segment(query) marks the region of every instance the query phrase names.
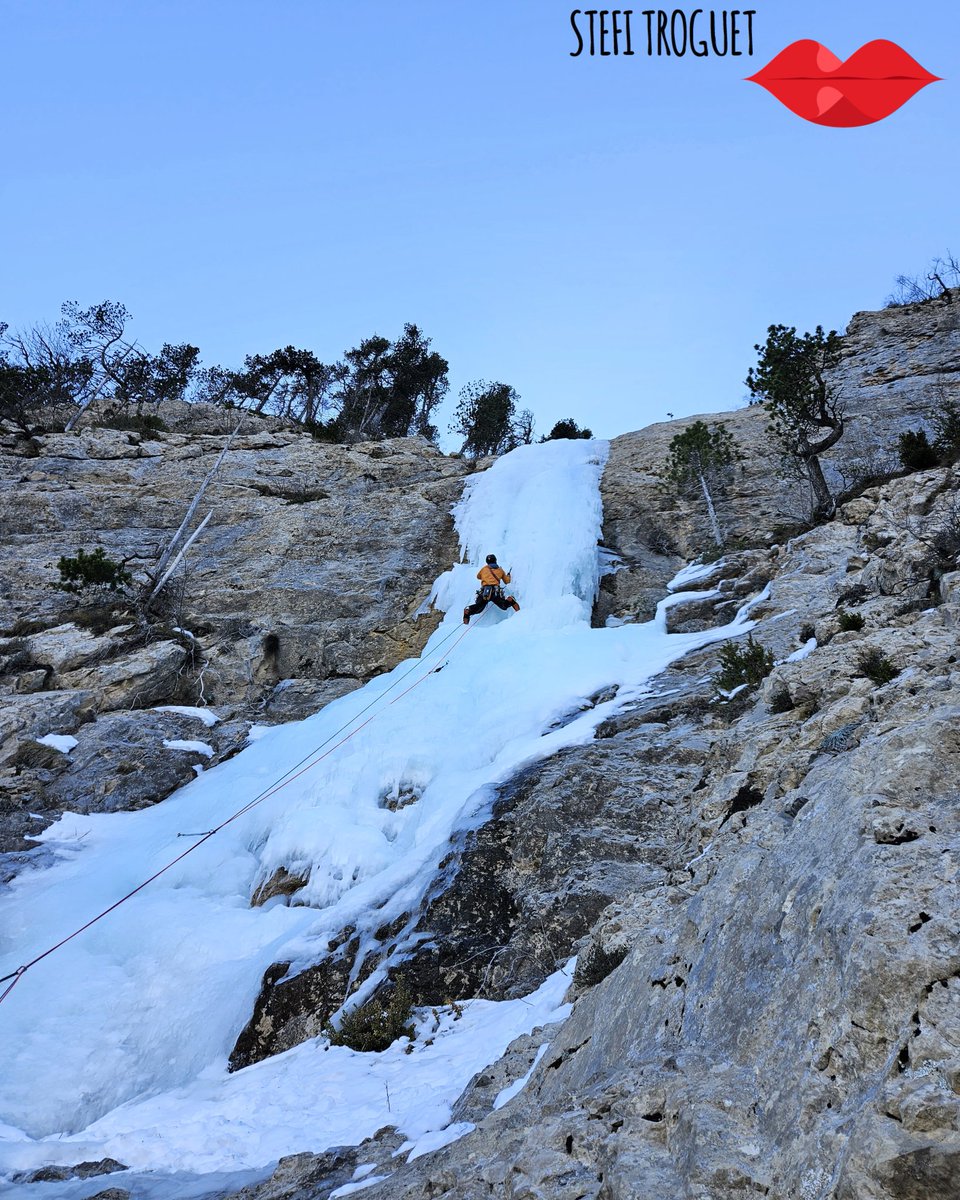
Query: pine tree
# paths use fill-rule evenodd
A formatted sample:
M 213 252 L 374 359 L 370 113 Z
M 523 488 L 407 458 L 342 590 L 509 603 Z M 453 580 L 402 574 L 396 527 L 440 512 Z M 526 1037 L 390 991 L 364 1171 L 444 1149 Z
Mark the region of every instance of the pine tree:
M 842 339 L 836 331 L 825 332 L 820 325 L 814 332 L 798 336 L 795 327 L 771 325 L 765 345 L 754 345 L 760 356 L 757 366 L 749 371 L 746 383 L 755 404 L 762 404 L 770 417 L 769 431 L 781 444 L 787 457 L 798 464 L 808 480 L 812 491 L 814 516 L 831 517 L 836 506 L 818 457 L 838 442 L 844 433 L 843 411 L 837 386 L 829 380 L 829 372 L 839 364 Z
M 713 495 L 724 492 L 734 462 L 740 455 L 733 437 L 724 422 L 716 422 L 711 429 L 702 421 L 698 420 L 671 440 L 666 475 L 673 487 L 683 495 L 698 491 L 705 504 L 712 534 L 716 545 L 722 548 L 724 541 Z
M 462 452 L 473 458 L 502 453 L 516 445 L 514 423 L 518 395 L 512 387 L 503 383 L 478 380 L 466 385 L 459 393 L 459 400 L 450 429 L 464 437 Z

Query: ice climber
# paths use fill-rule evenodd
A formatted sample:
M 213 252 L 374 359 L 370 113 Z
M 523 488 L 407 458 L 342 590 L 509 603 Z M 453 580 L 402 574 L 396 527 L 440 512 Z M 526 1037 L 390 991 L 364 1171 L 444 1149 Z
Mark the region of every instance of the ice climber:
M 471 615 L 480 615 L 491 601 L 504 611 L 511 607 L 518 612 L 520 607 L 514 596 L 504 596 L 502 585 L 510 582 L 512 576 L 498 565 L 495 554 L 488 554 L 484 565 L 476 575 L 481 585 L 477 592 L 475 603 L 464 609 L 463 624 L 469 624 Z

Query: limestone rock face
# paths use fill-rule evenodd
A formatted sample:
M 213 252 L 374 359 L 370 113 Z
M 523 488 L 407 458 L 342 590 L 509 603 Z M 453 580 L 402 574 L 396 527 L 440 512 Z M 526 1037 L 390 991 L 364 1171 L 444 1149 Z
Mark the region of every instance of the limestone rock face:
M 744 452 L 744 460 L 735 468 L 727 498 L 717 503 L 723 530 L 728 539 L 754 538 L 757 532 L 795 526 L 804 517 L 804 495 L 785 488 L 777 473 L 779 456 L 764 436 L 768 418 L 761 408 L 746 408 L 737 411 L 657 424 L 613 439 L 601 486 L 604 512 L 603 544 L 616 555 L 625 568 L 605 576 L 595 611 L 595 623 L 600 624 L 610 615 L 633 620 L 649 620 L 664 593 L 666 584 L 682 565 L 713 547 L 705 517 L 693 501 L 670 494 L 659 474 L 668 458 L 670 441 L 698 418 L 708 422 L 723 420 Z
M 673 826 L 665 826 L 661 806 L 644 803 L 651 784 L 632 762 L 629 783 L 597 768 L 607 756 L 570 752 L 531 769 L 500 790 L 488 822 L 452 846 L 423 911 L 381 931 L 380 949 L 361 963 L 362 979 L 396 946 L 400 932 L 416 944 L 418 934 L 429 935 L 404 961 L 402 973 L 418 1004 L 442 1005 L 453 995 L 505 1000 L 529 994 L 546 978 L 613 900 L 622 899 L 660 874 L 677 855 Z M 283 963 L 268 970 L 250 1022 L 239 1038 L 231 1060 L 233 1067 L 250 1064 L 318 1034 L 344 1001 L 358 944 L 345 930 L 344 942 L 320 963 L 289 978 Z M 675 765 L 668 749 L 656 771 L 691 770 L 691 746 L 685 745 Z M 647 719 L 654 723 L 658 714 L 648 710 Z
M 390 1179 L 367 1190 L 372 1199 L 523 1197 L 618 1200 L 657 1196 L 730 1198 L 748 1195 L 847 1200 L 946 1200 L 957 1195 L 960 1178 L 960 667 L 959 612 L 950 566 L 931 549 L 929 531 L 956 519 L 957 478 L 939 469 L 869 488 L 828 523 L 785 544 L 731 554 L 704 585 L 736 597 L 744 577 L 754 580 L 753 636 L 777 661 L 761 686 L 722 701 L 709 681 L 718 659 L 712 647 L 690 655 L 657 680 L 656 694 L 604 722 L 595 742 L 540 765 L 506 790 L 483 837 L 456 849 L 461 869 L 423 917 L 442 931 L 441 946 L 489 947 L 476 978 L 467 979 L 455 954 L 413 962 L 416 981 L 454 979 L 473 994 L 511 994 L 548 974 L 565 938 L 580 951 L 572 1016 L 558 1029 L 537 1033 L 473 1081 L 456 1108 L 478 1127 L 457 1143 L 404 1165 L 374 1139 L 362 1156 Z M 500 1111 L 491 1112 L 494 1089 L 527 1073 L 538 1045 L 551 1044 L 525 1088 Z M 862 629 L 841 630 L 840 612 L 863 616 Z M 867 669 L 879 656 L 893 669 L 874 678 Z M 538 929 L 523 928 L 537 910 L 549 915 Z M 502 936 L 502 968 L 491 943 Z M 582 924 L 569 920 L 582 898 Z
M 106 713 L 76 731 L 77 746 L 59 760 L 43 790 L 43 807 L 81 812 L 128 811 L 152 805 L 195 777 L 198 772 L 235 753 L 245 742 L 246 723 L 225 723 L 209 729 L 193 719 L 171 712 L 127 711 Z
M 58 689 L 37 694 L 4 696 L 0 714 L 0 748 L 4 761 L 9 761 L 19 748 L 20 738 L 34 739 L 53 733 L 69 733 L 91 717 L 95 706 L 95 696 L 88 692 Z
M 177 698 L 180 690 L 180 672 L 187 659 L 187 652 L 182 645 L 171 641 L 160 641 L 103 663 L 83 667 L 61 674 L 60 679 L 65 686 L 95 692 L 100 711 L 142 707 Z
M 31 438 L 0 437 L 0 481 L 16 499 L 0 515 L 0 849 L 22 853 L 25 842 L 67 806 L 110 811 L 160 800 L 206 762 L 162 749 L 161 720 L 141 713 L 159 704 L 202 704 L 226 719 L 260 723 L 298 719 L 419 651 L 439 619 L 426 605 L 432 580 L 457 557 L 450 511 L 470 465 L 416 438 L 350 446 L 322 444 L 278 421 L 246 417 L 193 522 L 213 512 L 151 621 L 145 624 L 136 607 L 108 593 L 93 601 L 58 590 L 57 559 L 99 546 L 136 575 L 171 537 L 237 421 L 237 415 L 203 406 L 172 405 L 160 410 L 171 432 L 150 435 L 93 426 Z M 47 733 L 73 735 L 82 743 L 66 758 L 33 743 Z M 243 738 L 192 734 L 216 744 L 214 762 L 241 745 Z M 115 738 L 120 758 L 107 750 Z
M 604 743 L 588 750 L 569 751 L 522 774 L 501 791 L 490 821 L 467 839 L 463 849 L 452 856 L 450 885 L 432 898 L 420 918 L 419 928 L 434 935 L 429 950 L 419 950 L 404 967 L 404 975 L 424 1003 L 441 1003 L 446 996 L 480 996 L 494 1000 L 528 995 L 564 960 L 609 905 L 640 890 L 679 863 L 675 824 L 656 798 L 665 781 L 694 773 L 695 743 L 688 737 L 681 749 L 665 737 L 658 755 L 619 764 Z M 638 709 L 634 719 L 665 733 L 661 700 Z
M 265 684 L 287 679 L 366 678 L 393 665 L 426 639 L 431 619 L 417 615 L 434 578 L 456 555 L 449 513 L 468 467 L 416 438 L 350 446 L 321 445 L 299 431 L 238 435 L 208 492 L 200 512 L 213 511 L 213 519 L 193 547 L 170 623 L 196 631 L 207 666 L 203 679 L 209 703 L 260 699 Z M 0 458 L 5 479 L 18 489 L 18 504 L 5 512 L 0 570 L 0 626 L 51 625 L 72 615 L 76 602 L 54 589 L 57 558 L 99 544 L 117 561 L 162 545 L 178 525 L 194 493 L 224 445 L 223 436 L 172 434 L 150 443 L 134 433 L 82 429 L 74 434 L 51 434 L 35 439 L 35 456 Z
M 317 1035 L 353 980 L 362 982 L 404 935 L 435 934 L 404 966 L 420 1000 L 523 995 L 578 950 L 573 1013 L 563 1025 L 520 1039 L 466 1088 L 454 1117 L 477 1125 L 463 1140 L 408 1164 L 394 1156 L 403 1136 L 388 1129 L 358 1148 L 294 1155 L 243 1200 L 306 1200 L 340 1187 L 360 1161 L 391 1177 L 365 1190 L 371 1200 L 506 1198 L 510 1200 L 732 1200 L 754 1195 L 803 1200 L 954 1200 L 960 1193 L 960 545 L 956 471 L 940 468 L 865 488 L 824 525 L 798 534 L 807 499 L 784 485 L 758 409 L 724 416 L 747 454 L 718 510 L 734 548 L 697 587 L 713 594 L 669 608 L 670 630 L 715 627 L 749 601 L 755 639 L 776 661 L 763 682 L 723 699 L 714 685 L 717 648 L 698 650 L 660 676 L 644 699 L 618 711 L 614 698 L 593 742 L 531 767 L 499 792 L 486 825 L 451 846 L 424 909 L 381 931 L 381 949 L 358 964 L 356 931 L 344 929 L 321 961 L 297 975 L 274 963 L 231 1059 L 237 1069 Z M 4 509 L 0 570 L 0 814 L 17 869 L 38 829 L 64 807 L 139 808 L 242 746 L 250 720 L 292 720 L 420 648 L 433 623 L 422 610 L 430 580 L 456 556 L 448 511 L 468 468 L 410 439 L 358 447 L 322 446 L 274 422 L 240 433 L 208 498 L 216 516 L 196 545 L 166 628 L 146 638 L 134 619 L 80 617 L 73 600 L 53 589 L 56 558 L 99 543 L 120 559 L 168 536 L 225 440 L 220 414 L 201 414 L 200 426 L 150 438 L 102 428 L 8 444 L 0 464 L 19 502 Z M 835 487 L 890 460 L 899 430 L 921 426 L 938 395 L 955 395 L 960 361 L 959 303 L 855 316 L 839 370 L 851 431 L 824 464 Z M 606 577 L 594 619 L 646 620 L 678 567 L 705 548 L 707 529 L 694 503 L 663 497 L 655 472 L 688 419 L 615 438 L 604 475 L 605 541 L 621 568 Z M 174 701 L 212 704 L 224 720 L 212 727 L 149 707 Z M 293 866 L 264 880 L 250 902 L 296 892 Z M 493 1113 L 493 1097 L 527 1072 L 545 1041 L 551 1046 L 518 1096 Z M 68 751 L 36 741 L 48 733 L 73 735 Z M 203 741 L 213 753 L 172 749 L 164 741 Z
M 349 989 L 352 954 L 356 953 L 357 945 L 348 943 L 345 952 L 332 954 L 317 965 L 288 978 L 289 963 L 275 963 L 265 972 L 260 993 L 251 1019 L 240 1033 L 230 1056 L 230 1070 L 237 1070 L 317 1036 L 321 1035 L 330 1015 L 337 1011 Z
M 628 569 L 606 576 L 594 615 L 598 625 L 612 615 L 642 620 L 651 617 L 666 583 L 683 563 L 714 547 L 700 500 L 672 495 L 660 477 L 672 438 L 698 420 L 711 424 L 721 419 L 731 431 L 743 456 L 733 470 L 726 495 L 716 497 L 719 517 L 728 544 L 782 541 L 804 523 L 810 511 L 806 485 L 784 471 L 779 450 L 766 434 L 768 419 L 762 407 L 746 407 L 731 412 L 706 414 L 658 424 L 614 438 L 603 478 L 604 543 Z M 846 330 L 841 361 L 832 378 L 845 409 L 846 432 L 840 442 L 822 457 L 823 470 L 836 495 L 898 468 L 898 436 L 908 430 L 931 429 L 931 413 L 945 400 L 960 401 L 960 291 L 953 291 L 951 304 L 938 302 L 854 314 Z

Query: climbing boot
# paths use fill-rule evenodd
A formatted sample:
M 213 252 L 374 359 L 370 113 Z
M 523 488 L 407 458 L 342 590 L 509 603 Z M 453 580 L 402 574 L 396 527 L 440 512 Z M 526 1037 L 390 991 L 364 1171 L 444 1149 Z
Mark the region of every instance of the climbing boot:
M 518 612 L 520 611 L 520 607 L 518 603 L 515 598 L 511 597 L 510 602 L 514 611 Z

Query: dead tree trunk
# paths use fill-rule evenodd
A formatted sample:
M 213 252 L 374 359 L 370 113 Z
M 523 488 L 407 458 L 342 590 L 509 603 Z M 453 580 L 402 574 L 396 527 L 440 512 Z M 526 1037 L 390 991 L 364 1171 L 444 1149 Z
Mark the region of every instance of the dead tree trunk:
M 706 479 L 702 471 L 698 471 L 698 478 L 707 510 L 711 531 L 717 547 L 722 549 L 724 543 L 721 528 L 711 493 Z
M 145 603 L 145 610 L 156 599 L 173 570 L 166 568 L 176 553 L 176 567 L 186 550 L 209 520 L 212 512 L 204 519 L 201 525 L 187 541 L 177 555 L 177 551 L 193 518 L 206 490 L 216 474 L 243 422 L 241 418 L 220 453 L 216 461 L 199 486 L 180 525 L 160 555 L 150 575 L 150 591 Z

